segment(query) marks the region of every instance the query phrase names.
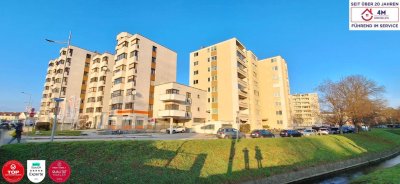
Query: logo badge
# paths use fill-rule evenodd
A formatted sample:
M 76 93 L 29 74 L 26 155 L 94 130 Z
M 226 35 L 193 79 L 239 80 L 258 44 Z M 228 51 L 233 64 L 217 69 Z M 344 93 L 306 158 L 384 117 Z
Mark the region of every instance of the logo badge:
M 10 183 L 16 183 L 23 179 L 24 175 L 24 167 L 19 161 L 15 160 L 10 160 L 3 165 L 2 170 L 2 175 L 5 180 Z
M 34 183 L 38 183 L 42 181 L 45 178 L 46 170 L 45 160 L 27 160 L 27 176 L 30 181 Z
M 71 172 L 70 165 L 69 167 L 68 163 L 62 160 L 56 160 L 50 164 L 48 172 L 49 177 L 56 183 L 61 183 L 65 182 L 69 179 Z

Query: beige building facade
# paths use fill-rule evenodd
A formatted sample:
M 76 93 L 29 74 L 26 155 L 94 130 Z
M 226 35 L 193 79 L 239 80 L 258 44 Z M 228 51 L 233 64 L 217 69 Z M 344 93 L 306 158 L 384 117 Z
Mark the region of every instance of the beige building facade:
M 290 95 L 290 101 L 292 113 L 293 123 L 295 127 L 309 127 L 320 124 L 320 109 L 319 105 L 318 94 L 316 93 L 306 93 L 304 94 L 294 94 Z
M 91 61 L 88 77 L 88 81 L 84 104 L 84 110 L 83 115 L 80 119 L 85 122 L 86 127 L 90 128 L 94 128 L 101 129 L 105 128 L 108 122 L 108 118 L 109 106 L 111 94 L 110 92 L 112 84 L 112 78 L 113 74 L 111 70 L 114 65 L 114 55 L 107 53 L 98 54 L 93 57 Z
M 76 125 L 80 113 L 83 113 L 85 94 L 86 96 L 86 88 L 91 58 L 95 55 L 95 53 L 75 46 L 70 46 L 68 53 L 67 48 L 63 48 L 60 50 L 60 54 L 58 58 L 49 61 L 42 97 L 39 115 L 39 121 L 43 121 L 52 122 L 53 120 L 55 109 L 55 103 L 54 98 L 63 98 L 65 101 L 60 102 L 58 119 L 58 123 L 61 124 L 61 129 L 69 129 Z
M 243 44 L 236 38 L 233 38 L 190 53 L 190 86 L 198 88 L 207 91 L 207 111 L 210 112 L 207 119 L 211 122 L 225 122 L 235 127 L 237 121 L 241 124 L 249 124 L 253 129 L 261 127 L 261 120 L 257 115 L 259 110 L 258 103 L 258 77 L 252 73 L 256 71 L 257 63 L 257 59 L 253 53 L 247 50 Z
M 259 83 L 260 95 L 261 117 L 263 126 L 275 129 L 287 129 L 292 128 L 292 123 L 290 107 L 289 96 L 290 92 L 288 72 L 287 64 L 285 60 L 280 55 L 275 57 L 269 58 L 258 61 L 258 76 L 260 80 Z
M 183 126 L 190 129 L 194 126 L 198 125 L 202 125 L 206 122 L 207 112 L 207 91 L 188 86 L 174 82 L 167 82 L 169 83 L 160 84 L 155 86 L 154 95 L 154 99 L 153 114 L 156 119 L 155 125 L 155 129 L 165 129 L 170 127 L 170 123 L 174 126 Z
M 155 85 L 170 82 L 176 82 L 176 72 L 177 54 L 173 51 L 141 35 L 137 34 L 132 35 L 126 32 L 121 32 L 117 37 L 117 41 L 115 58 L 115 62 L 112 70 L 113 74 L 112 81 L 110 107 L 108 125 L 108 129 L 116 129 L 129 130 L 134 129 L 138 130 L 143 129 L 153 129 L 154 120 L 153 116 L 154 96 L 154 91 Z

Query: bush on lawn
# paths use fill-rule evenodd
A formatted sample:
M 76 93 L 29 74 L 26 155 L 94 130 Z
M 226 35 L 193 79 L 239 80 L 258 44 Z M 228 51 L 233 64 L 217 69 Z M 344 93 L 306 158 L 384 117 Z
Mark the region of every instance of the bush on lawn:
M 35 128 L 35 130 L 49 131 L 51 127 L 50 123 L 48 122 L 37 122 Z
M 240 125 L 240 132 L 246 133 L 250 133 L 250 124 L 242 124 L 244 125 Z

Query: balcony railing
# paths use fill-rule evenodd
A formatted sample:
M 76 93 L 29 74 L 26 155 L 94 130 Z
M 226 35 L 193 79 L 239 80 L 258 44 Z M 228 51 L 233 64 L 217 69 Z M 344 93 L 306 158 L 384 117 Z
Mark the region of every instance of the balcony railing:
M 160 96 L 160 100 L 163 101 L 177 101 L 186 102 L 186 97 L 185 95 L 177 94 L 163 94 L 161 95 Z
M 247 82 L 245 80 L 239 79 L 238 78 L 238 83 L 241 84 L 241 85 L 246 87 L 247 86 Z
M 238 92 L 239 96 L 243 98 L 247 98 L 248 96 L 246 92 L 241 90 L 238 90 Z
M 118 96 L 116 97 L 112 97 L 111 102 L 113 103 L 111 104 L 123 103 L 123 96 Z
M 176 117 L 185 118 L 186 116 L 186 111 L 180 110 L 159 110 L 158 112 L 158 116 L 161 117 Z
M 129 95 L 125 97 L 125 103 L 131 103 L 135 101 L 135 96 L 133 95 Z

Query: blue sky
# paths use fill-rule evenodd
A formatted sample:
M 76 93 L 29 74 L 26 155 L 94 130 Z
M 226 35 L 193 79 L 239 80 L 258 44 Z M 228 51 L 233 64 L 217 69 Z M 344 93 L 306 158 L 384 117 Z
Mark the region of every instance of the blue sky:
M 61 45 L 46 43 L 44 39 L 66 40 L 70 29 L 73 35 L 72 44 L 94 51 L 113 51 L 115 46 L 115 37 L 120 32 L 139 33 L 178 52 L 178 68 L 177 81 L 187 84 L 189 72 L 189 52 L 230 38 L 236 37 L 261 59 L 277 55 L 283 56 L 288 62 L 291 93 L 313 92 L 316 86 L 326 79 L 337 80 L 350 74 L 361 74 L 385 86 L 387 91 L 385 95 L 391 106 L 400 106 L 400 32 L 391 31 L 348 31 L 348 0 L 342 0 L 333 2 L 304 0 L 304 1 L 277 0 L 247 1 L 242 0 L 232 1 L 194 1 L 187 0 L 175 1 L 121 1 L 79 1 L 75 0 L 63 1 L 25 0 L 27 1 L 0 1 L 0 111 L 22 111 L 29 98 L 20 91 L 32 93 L 32 100 L 37 108 L 40 102 L 48 61 L 56 57 Z

